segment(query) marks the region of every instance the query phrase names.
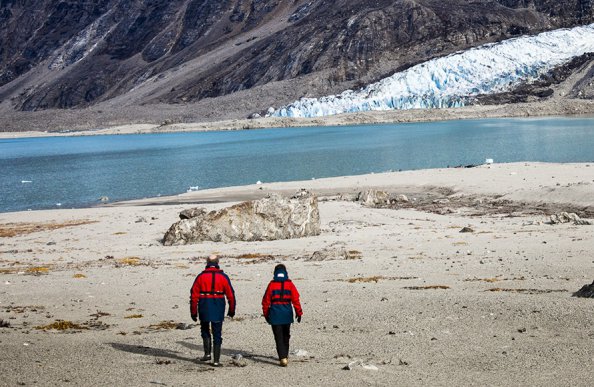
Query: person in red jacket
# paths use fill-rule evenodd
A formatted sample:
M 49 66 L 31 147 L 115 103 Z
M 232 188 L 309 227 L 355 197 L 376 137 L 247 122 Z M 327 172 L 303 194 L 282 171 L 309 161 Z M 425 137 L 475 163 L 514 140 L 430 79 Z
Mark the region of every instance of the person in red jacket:
M 294 322 L 293 309 L 294 307 L 297 320 L 300 324 L 303 312 L 300 303 L 300 295 L 295 286 L 289 278 L 285 265 L 279 263 L 274 270 L 274 277 L 268 286 L 262 300 L 262 310 L 267 322 L 271 325 L 275 340 L 277 352 L 279 357 L 280 365 L 284 367 L 288 366 L 288 360 L 291 324 Z
M 233 318 L 235 314 L 236 304 L 234 291 L 229 278 L 219 267 L 219 259 L 217 255 L 212 255 L 207 259 L 206 268 L 196 278 L 191 289 L 190 305 L 191 317 L 195 322 L 199 317 L 205 355 L 199 360 L 204 361 L 211 361 L 211 346 L 214 340 L 213 353 L 213 366 L 219 366 L 220 354 L 222 342 L 222 326 L 224 318 L 225 308 L 225 296 L 229 304 L 227 316 Z M 211 339 L 211 328 L 214 339 Z

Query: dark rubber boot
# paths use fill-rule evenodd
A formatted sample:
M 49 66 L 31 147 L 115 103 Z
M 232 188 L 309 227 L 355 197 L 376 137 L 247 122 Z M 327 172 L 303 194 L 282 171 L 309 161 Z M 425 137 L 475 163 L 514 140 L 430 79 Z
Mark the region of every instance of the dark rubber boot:
M 210 361 L 211 359 L 211 338 L 206 338 L 208 339 L 203 339 L 204 353 L 205 353 L 204 356 L 199 359 L 201 361 Z
M 219 344 L 220 345 L 215 344 L 213 348 L 213 361 L 212 365 L 215 367 L 219 367 L 221 366 L 220 361 L 221 345 Z

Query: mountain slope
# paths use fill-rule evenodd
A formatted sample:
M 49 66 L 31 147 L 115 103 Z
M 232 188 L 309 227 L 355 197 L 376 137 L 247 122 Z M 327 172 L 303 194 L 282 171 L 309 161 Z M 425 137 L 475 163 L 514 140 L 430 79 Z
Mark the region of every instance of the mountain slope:
M 96 106 L 109 109 L 150 104 L 184 104 L 264 87 L 273 94 L 260 101 L 253 100 L 254 108 L 264 109 L 271 98 L 277 106 L 304 96 L 315 97 L 365 85 L 422 62 L 468 48 L 517 36 L 594 22 L 592 0 L 395 0 L 338 0 L 331 2 L 319 0 L 104 0 L 95 1 L 0 0 L 0 97 L 2 109 L 31 110 Z M 222 117 L 231 112 L 220 111 Z

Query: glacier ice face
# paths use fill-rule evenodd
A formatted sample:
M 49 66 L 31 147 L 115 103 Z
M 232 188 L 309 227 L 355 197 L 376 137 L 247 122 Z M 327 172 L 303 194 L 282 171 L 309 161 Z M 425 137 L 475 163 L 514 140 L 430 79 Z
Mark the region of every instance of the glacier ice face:
M 594 52 L 594 24 L 568 29 L 563 29 L 547 32 L 534 36 L 514 38 L 497 43 L 488 44 L 459 53 L 436 59 L 420 64 L 369 85 L 357 91 L 347 90 L 338 95 L 332 95 L 319 98 L 304 98 L 268 114 L 268 116 L 297 117 L 317 117 L 351 112 L 378 110 L 459 107 L 472 103 L 474 96 L 508 91 L 522 82 L 530 82 L 551 69 L 585 53 Z

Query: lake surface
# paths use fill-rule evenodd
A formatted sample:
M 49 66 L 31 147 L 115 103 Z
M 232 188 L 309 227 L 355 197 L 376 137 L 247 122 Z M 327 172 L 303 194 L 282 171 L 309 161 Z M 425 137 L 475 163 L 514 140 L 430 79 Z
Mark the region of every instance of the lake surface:
M 0 212 L 34 209 L 83 207 L 96 204 L 101 196 L 107 196 L 112 201 L 181 193 L 196 185 L 201 189 L 266 182 L 298 180 L 394 170 L 407 170 L 483 163 L 486 158 L 493 158 L 497 162 L 532 161 L 555 162 L 594 162 L 594 118 L 540 118 L 536 119 L 490 119 L 421 123 L 275 129 L 241 131 L 103 136 L 26 138 L 0 140 Z

